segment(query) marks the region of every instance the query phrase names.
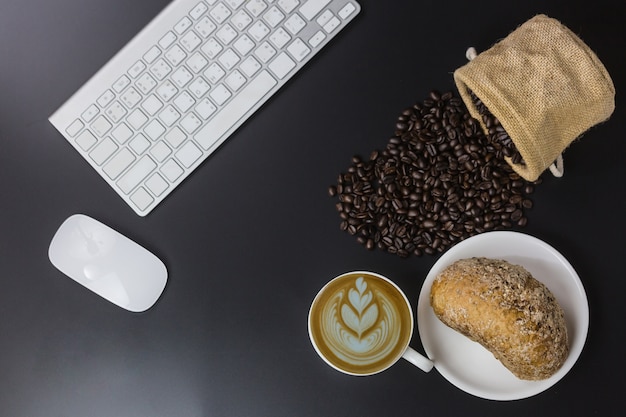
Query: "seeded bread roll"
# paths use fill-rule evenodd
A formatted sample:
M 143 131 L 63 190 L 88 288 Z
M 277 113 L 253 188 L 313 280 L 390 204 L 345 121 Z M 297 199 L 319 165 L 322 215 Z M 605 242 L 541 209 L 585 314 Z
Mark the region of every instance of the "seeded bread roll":
M 569 351 L 567 331 L 563 311 L 548 288 L 536 279 L 524 268 L 504 261 L 485 258 L 470 258 L 457 261 L 442 271 L 433 282 L 430 294 L 430 302 L 436 316 L 446 325 L 484 346 L 507 368 L 521 380 L 539 380 L 549 378 L 560 368 L 566 359 Z

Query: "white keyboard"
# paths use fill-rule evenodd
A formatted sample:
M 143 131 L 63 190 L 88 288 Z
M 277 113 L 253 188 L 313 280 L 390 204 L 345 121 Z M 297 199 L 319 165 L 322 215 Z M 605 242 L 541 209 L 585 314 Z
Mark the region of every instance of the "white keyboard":
M 359 13 L 360 5 L 352 0 L 174 0 L 49 118 L 51 122 L 73 146 L 139 216 L 145 216 L 169 194 L 250 116 Z

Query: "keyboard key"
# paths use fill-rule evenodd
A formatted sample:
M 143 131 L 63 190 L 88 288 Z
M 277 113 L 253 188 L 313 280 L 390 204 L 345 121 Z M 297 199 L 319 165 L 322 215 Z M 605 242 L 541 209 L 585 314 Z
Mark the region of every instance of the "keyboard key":
M 238 33 L 233 27 L 228 24 L 225 24 L 221 29 L 216 32 L 216 37 L 225 45 L 229 44 L 229 43 L 237 37 Z
M 202 2 L 200 2 L 193 8 L 189 14 L 195 20 L 196 20 L 202 16 L 208 9 L 208 7 Z
M 299 38 L 296 38 L 287 48 L 288 52 L 298 61 L 302 61 L 311 51 L 303 41 Z
M 226 70 L 230 70 L 231 69 L 238 63 L 240 59 L 238 55 L 231 49 L 229 47 L 218 59 L 219 61 Z
M 289 18 L 285 21 L 284 25 L 287 30 L 293 35 L 295 35 L 299 33 L 306 25 L 306 23 L 298 14 L 294 14 Z
M 117 181 L 117 184 L 123 193 L 128 194 L 148 176 L 153 170 L 157 168 L 157 164 L 152 159 L 146 155 L 144 155 Z
M 121 100 L 128 109 L 132 108 L 140 102 L 142 98 L 142 96 L 135 88 L 131 86 L 120 96 Z
M 290 13 L 298 6 L 299 2 L 298 0 L 278 0 L 278 4 L 281 8 L 283 10 L 287 13 Z
M 78 146 L 84 151 L 88 151 L 91 147 L 97 143 L 97 138 L 88 130 L 84 130 L 81 134 L 76 137 L 75 141 Z
M 153 46 L 143 55 L 143 59 L 149 64 L 150 64 L 156 60 L 161 53 L 161 51 L 157 46 Z
M 250 56 L 247 58 L 241 63 L 240 68 L 244 73 L 246 76 L 250 77 L 254 75 L 261 67 L 260 63 L 254 58 L 254 57 Z
M 204 73 L 204 74 L 210 82 L 214 84 L 218 82 L 225 74 L 225 71 L 216 63 L 212 63 L 208 68 Z
M 112 128 L 112 124 L 103 116 L 101 115 L 96 118 L 92 124 L 91 127 L 93 131 L 97 136 L 102 137 Z
M 153 65 L 150 69 L 151 72 L 158 80 L 162 80 L 171 72 L 172 68 L 164 59 L 158 59 Z
M 328 33 L 334 32 L 333 31 L 337 28 L 338 28 L 341 23 L 339 19 L 337 17 L 333 16 L 323 27 L 324 30 Z
M 105 107 L 115 98 L 115 94 L 110 90 L 106 90 L 97 100 L 97 102 L 101 107 Z
M 180 35 L 182 34 L 192 25 L 192 21 L 188 18 L 187 17 L 183 17 L 174 27 L 175 32 Z
M 195 112 L 202 118 L 206 120 L 218 109 L 208 98 L 203 98 L 198 104 L 195 109 Z
M 130 86 L 130 80 L 126 75 L 122 75 L 112 86 L 114 90 L 118 93 L 119 93 L 125 89 L 129 84 Z
M 140 155 L 144 153 L 149 147 L 151 144 L 149 140 L 145 138 L 146 137 L 142 134 L 140 133 L 132 139 L 129 145 L 132 150 L 137 154 Z
M 103 168 L 103 172 L 113 181 L 135 161 L 135 157 L 128 148 L 123 148 L 109 160 Z
M 191 56 L 187 61 L 188 66 L 193 72 L 197 74 L 198 73 L 208 65 L 208 60 L 200 53 L 197 52 Z
M 260 41 L 266 36 L 270 33 L 270 29 L 263 22 L 259 21 L 257 21 L 252 25 L 248 31 L 248 32 L 252 37 L 254 39 L 258 42 Z
M 153 194 L 158 197 L 170 186 L 164 178 L 159 174 L 155 173 L 144 183 L 149 190 Z
M 115 101 L 105 112 L 106 114 L 113 123 L 117 123 L 118 122 L 125 116 L 127 112 L 123 105 L 117 101 Z
M 216 7 L 212 8 L 210 12 L 209 13 L 216 23 L 221 24 L 229 17 L 231 13 L 230 11 L 224 4 L 220 3 Z
M 201 151 L 192 141 L 186 142 L 180 150 L 176 152 L 175 156 L 185 167 L 190 168 L 202 155 Z
M 144 211 L 154 202 L 154 198 L 142 187 L 139 187 L 130 197 L 130 199 L 140 211 Z
M 284 78 L 293 68 L 295 68 L 296 64 L 286 53 L 282 52 L 268 65 L 268 68 L 280 79 Z
M 162 49 L 166 49 L 170 47 L 176 40 L 177 38 L 175 34 L 171 31 L 168 31 L 158 42 Z
M 73 137 L 77 135 L 84 126 L 84 124 L 80 119 L 76 119 L 73 123 L 69 125 L 66 131 L 70 137 Z
M 172 159 L 170 159 L 161 166 L 160 171 L 167 179 L 168 181 L 173 182 L 177 180 L 184 172 L 183 168 L 180 167 L 177 162 Z
M 285 17 L 285 16 L 276 6 L 272 6 L 263 16 L 263 20 L 270 26 L 272 27 L 276 27 Z
M 221 52 L 223 48 L 219 42 L 214 38 L 210 38 L 201 48 L 202 51 L 206 54 L 209 59 L 213 59 L 214 58 Z
M 187 84 L 194 78 L 193 74 L 183 66 L 181 66 L 172 74 L 171 78 L 174 83 L 180 88 L 184 87 Z
M 189 31 L 188 33 L 184 35 L 181 39 L 181 43 L 183 46 L 187 51 L 187 52 L 191 52 L 200 45 L 202 41 L 200 37 L 193 31 Z
M 148 117 L 139 109 L 134 109 L 129 115 L 126 120 L 135 130 L 139 130 L 148 120 Z
M 187 91 L 183 91 L 182 93 L 175 98 L 173 102 L 177 109 L 181 111 L 181 112 L 185 112 L 191 108 L 195 104 L 195 100 Z
M 236 91 L 243 86 L 246 81 L 246 79 L 238 70 L 234 70 L 233 72 L 226 77 L 225 81 L 228 86 L 232 91 Z
M 98 165 L 102 165 L 108 158 L 112 156 L 114 152 L 118 150 L 119 147 L 109 138 L 107 137 L 100 142 L 89 154 L 92 160 Z
M 163 142 L 159 142 L 150 150 L 150 154 L 159 162 L 163 162 L 171 153 L 171 149 Z
M 179 65 L 187 56 L 183 49 L 177 45 L 173 45 L 171 49 L 166 52 L 165 56 L 170 64 L 175 67 Z M 157 62 L 157 67 L 153 67 L 152 72 L 157 75 L 158 78 L 161 79 L 171 71 L 170 65 L 164 65 L 165 61 Z M 165 74 L 161 76 L 159 74 Z
M 209 92 L 210 87 L 209 83 L 205 81 L 203 77 L 197 77 L 189 86 L 189 91 L 198 98 L 202 97 L 208 90 Z
M 347 18 L 356 10 L 356 8 L 352 3 L 348 3 L 340 10 L 338 14 L 340 18 L 345 20 Z
M 201 120 L 196 117 L 194 113 L 189 113 L 181 120 L 180 125 L 186 132 L 190 134 L 197 130 L 201 125 L 202 124 Z
M 157 86 L 157 82 L 156 81 L 150 74 L 146 73 L 143 74 L 143 75 L 139 77 L 135 84 L 143 94 L 147 94 L 148 93 Z
M 268 62 L 276 53 L 277 51 L 267 42 L 263 42 L 255 51 L 254 53 L 256 56 L 258 58 L 264 63 Z
M 175 85 L 168 80 L 166 80 L 157 88 L 156 93 L 162 100 L 166 102 L 175 96 L 178 91 Z
M 251 0 L 246 4 L 245 8 L 255 17 L 258 17 L 267 7 L 266 3 L 262 0 Z
M 236 9 L 243 4 L 245 0 L 226 0 L 226 1 L 231 8 Z
M 315 33 L 308 41 L 310 45 L 314 48 L 318 46 L 323 42 L 326 37 L 326 36 L 323 31 L 320 30 Z
M 210 19 L 208 16 L 204 16 L 203 18 L 199 20 L 197 24 L 195 26 L 196 31 L 203 37 L 205 38 L 209 36 L 217 27 Z
M 99 113 L 99 110 L 97 106 L 92 104 L 81 114 L 81 116 L 84 121 L 88 123 Z
M 236 40 L 233 46 L 235 49 L 240 55 L 244 56 L 254 48 L 255 44 L 246 34 L 244 34 Z
M 321 26 L 323 26 L 334 16 L 332 12 L 329 10 L 325 10 L 316 20 L 317 24 Z
M 244 30 L 248 25 L 252 23 L 252 19 L 245 10 L 240 10 L 235 14 L 231 20 L 231 23 L 240 31 Z
M 220 112 L 218 116 L 214 117 L 202 127 L 194 137 L 204 150 L 210 150 L 222 137 L 228 131 L 260 100 L 278 83 L 267 71 L 263 70 L 240 91 L 238 95 L 225 106 Z
M 178 127 L 176 126 L 171 129 L 165 134 L 164 138 L 171 147 L 176 148 L 185 141 L 187 137 L 183 131 Z
M 308 20 L 312 20 L 323 8 L 331 2 L 331 0 L 308 0 L 299 10 L 302 15 Z
M 221 105 L 226 102 L 231 95 L 230 91 L 222 84 L 218 84 L 209 94 L 214 101 L 219 105 Z
M 285 45 L 291 40 L 291 36 L 283 29 L 282 28 L 278 28 L 277 30 L 270 35 L 269 39 L 273 45 L 277 47 L 277 48 L 281 48 Z
M 160 112 L 158 116 L 159 120 L 168 127 L 172 126 L 181 116 L 181 115 L 173 106 L 169 105 L 165 107 L 165 109 Z
M 131 138 L 133 134 L 133 132 L 125 123 L 121 123 L 116 127 L 112 130 L 111 135 L 119 144 L 123 144 Z
M 149 96 L 148 96 L 145 101 L 141 104 L 141 107 L 149 114 L 147 115 L 153 116 L 163 107 L 163 103 L 153 94 Z
M 148 136 L 151 140 L 155 141 L 157 139 L 166 131 L 165 127 L 158 121 L 155 119 L 148 123 L 144 129 L 144 131 Z

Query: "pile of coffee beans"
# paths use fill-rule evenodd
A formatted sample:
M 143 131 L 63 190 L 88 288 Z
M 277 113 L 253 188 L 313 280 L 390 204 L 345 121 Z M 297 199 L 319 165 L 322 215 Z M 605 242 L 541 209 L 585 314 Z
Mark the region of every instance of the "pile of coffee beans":
M 483 132 L 478 121 L 471 117 L 462 100 L 450 92 L 443 94 L 433 90 L 427 99 L 403 111 L 397 120 L 395 133 L 383 151 L 374 151 L 367 160 L 354 155 L 347 172 L 340 174 L 335 185 L 328 188 L 330 196 L 337 199 L 336 207 L 341 218 L 341 227 L 369 249 L 378 248 L 403 257 L 442 252 L 463 239 L 482 232 L 527 225 L 525 211 L 534 205 L 527 196 L 533 192 L 535 183 L 529 183 L 512 170 L 504 159 L 504 146 L 494 144 Z

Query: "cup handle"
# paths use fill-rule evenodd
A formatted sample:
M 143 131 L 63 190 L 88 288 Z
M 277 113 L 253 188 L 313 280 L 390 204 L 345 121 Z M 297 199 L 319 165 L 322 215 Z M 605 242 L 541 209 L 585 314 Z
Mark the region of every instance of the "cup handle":
M 422 355 L 415 350 L 408 346 L 402 357 L 406 360 L 419 368 L 425 372 L 429 372 L 433 368 L 434 364 L 431 360 Z

